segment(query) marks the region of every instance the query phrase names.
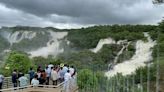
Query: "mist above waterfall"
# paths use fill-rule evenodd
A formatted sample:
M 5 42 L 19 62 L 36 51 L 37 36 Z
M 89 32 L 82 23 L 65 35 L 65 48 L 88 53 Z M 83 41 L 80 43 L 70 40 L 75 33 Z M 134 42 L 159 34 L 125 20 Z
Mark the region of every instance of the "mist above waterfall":
M 33 57 L 39 56 L 48 57 L 48 55 L 53 55 L 54 57 L 58 55 L 58 54 L 63 52 L 64 50 L 64 49 L 60 47 L 61 39 L 65 37 L 68 33 L 66 32 L 55 32 L 49 31 L 51 38 L 47 43 L 47 46 L 43 47 L 33 51 L 27 52 L 32 55 L 30 56 Z
M 4 31 L 2 34 L 3 37 L 6 38 L 11 45 L 14 43 L 17 43 L 24 39 L 31 39 L 35 37 L 36 36 L 36 32 L 30 31 L 20 31 L 12 32 L 8 32 Z
M 136 50 L 135 54 L 130 60 L 124 61 L 122 62 L 124 63 L 120 63 L 114 66 L 113 69 L 105 73 L 106 76 L 111 77 L 117 74 L 118 73 L 122 73 L 123 75 L 127 75 L 132 73 L 135 72 L 136 69 L 140 67 L 144 67 L 146 64 L 144 63 L 149 62 L 152 60 L 152 49 L 150 48 L 154 47 L 154 46 L 156 43 L 156 41 L 153 41 L 148 34 L 149 33 L 144 33 L 144 36 L 148 38 L 146 39 L 149 41 L 145 42 L 141 40 L 138 40 L 136 43 Z

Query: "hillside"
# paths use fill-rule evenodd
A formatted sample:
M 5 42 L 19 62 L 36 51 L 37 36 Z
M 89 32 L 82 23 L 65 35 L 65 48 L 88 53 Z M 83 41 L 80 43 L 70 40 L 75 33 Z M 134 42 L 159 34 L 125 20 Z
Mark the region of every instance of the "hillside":
M 120 73 L 122 77 L 126 76 L 125 79 L 130 77 L 128 76 L 135 76 L 135 77 L 139 76 L 141 70 L 143 73 L 142 78 L 143 76 L 142 84 L 146 83 L 149 77 L 150 84 L 154 86 L 154 84 L 156 77 L 156 69 L 155 65 L 160 65 L 160 79 L 163 83 L 163 72 L 162 74 L 163 69 L 164 45 L 164 22 L 161 22 L 158 26 L 150 25 L 111 25 L 95 26 L 86 28 L 76 29 L 64 29 L 62 30 L 50 27 L 43 28 L 35 27 L 24 27 L 20 26 L 12 27 L 2 27 L 0 30 L 0 55 L 1 71 L 4 72 L 3 70 L 6 65 L 7 57 L 10 53 L 14 51 L 20 53 L 22 53 L 29 57 L 34 65 L 38 65 L 42 64 L 42 66 L 50 62 L 57 63 L 61 63 L 61 62 L 75 65 L 77 69 L 88 69 L 105 73 L 104 75 L 111 76 L 111 80 L 115 74 Z M 141 84 L 140 79 L 135 79 L 135 84 Z M 150 69 L 149 74 L 144 72 L 148 70 L 146 69 Z M 147 68 L 150 64 L 151 67 Z M 139 68 L 143 66 L 145 68 Z M 110 73 L 106 73 L 107 70 Z M 138 74 L 136 69 L 138 69 Z M 110 71 L 110 69 L 114 69 Z M 129 71 L 127 74 L 127 70 Z M 132 73 L 136 72 L 136 74 Z

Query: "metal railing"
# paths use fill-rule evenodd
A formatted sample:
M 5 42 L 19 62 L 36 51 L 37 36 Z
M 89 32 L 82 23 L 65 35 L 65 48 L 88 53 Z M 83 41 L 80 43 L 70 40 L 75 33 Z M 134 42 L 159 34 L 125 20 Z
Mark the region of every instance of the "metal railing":
M 64 82 L 62 82 L 56 85 L 38 85 L 36 86 L 30 85 L 30 82 L 28 86 L 22 87 L 13 87 L 13 83 L 12 82 L 11 77 L 5 77 L 4 80 L 3 84 L 3 88 L 4 89 L 0 90 L 0 92 L 12 92 L 10 91 L 19 92 L 31 92 L 35 91 L 40 92 L 63 92 L 63 88 Z M 75 92 L 79 89 L 77 87 L 71 90 L 73 91 L 70 92 Z
M 0 92 L 2 91 L 3 92 L 14 91 L 15 90 L 16 91 L 23 92 L 30 88 L 31 90 L 36 89 L 34 90 L 39 89 L 39 90 L 42 89 L 47 88 L 45 89 L 52 88 L 56 88 L 63 87 L 61 86 L 65 83 L 63 82 L 55 86 L 53 85 L 40 85 L 36 86 L 30 85 L 24 87 L 20 87 L 10 88 L 0 90 Z M 61 89 L 60 88 L 60 90 L 61 90 Z
M 2 88 L 4 89 L 11 88 L 13 87 L 12 78 L 10 77 L 5 77 L 4 79 Z M 28 74 L 24 75 L 29 79 Z M 30 86 L 30 81 L 28 83 Z

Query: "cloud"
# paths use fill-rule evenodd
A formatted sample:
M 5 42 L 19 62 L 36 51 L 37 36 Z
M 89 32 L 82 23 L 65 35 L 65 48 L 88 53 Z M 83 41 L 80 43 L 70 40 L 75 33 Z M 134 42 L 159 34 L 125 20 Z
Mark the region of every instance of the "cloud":
M 97 24 L 117 24 L 115 23 L 122 24 L 154 24 L 158 22 L 162 19 L 162 17 L 164 14 L 163 9 L 164 11 L 164 5 L 159 5 L 157 6 L 152 4 L 152 0 L 1 0 L 0 3 L 0 10 L 3 10 L 4 15 L 0 15 L 0 16 L 3 20 L 0 24 L 5 24 L 7 25 L 9 21 L 10 20 L 14 21 L 13 24 L 21 24 L 37 26 L 58 26 L 59 28 L 64 27 L 62 28 L 73 27 L 78 27 Z M 5 11 L 8 10 L 13 12 L 13 13 Z M 4 16 L 7 14 L 12 14 L 12 16 L 10 15 Z
M 1 10 L 0 19 L 0 26 L 14 26 L 18 25 L 29 26 L 35 26 L 44 27 L 51 26 L 62 29 L 67 28 L 78 28 L 82 26 L 75 24 L 62 23 L 58 22 L 55 23 L 45 18 L 40 17 L 32 14 L 28 13 L 15 9 L 9 8 L 2 4 L 0 4 L 0 12 Z

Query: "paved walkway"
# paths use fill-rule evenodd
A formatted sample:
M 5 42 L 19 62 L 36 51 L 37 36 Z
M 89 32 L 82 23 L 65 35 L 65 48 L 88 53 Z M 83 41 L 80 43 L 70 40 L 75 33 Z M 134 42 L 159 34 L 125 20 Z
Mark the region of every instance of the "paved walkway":
M 44 87 L 40 87 L 34 88 L 27 86 L 29 87 L 25 89 L 13 90 L 12 86 L 13 87 L 11 80 L 11 77 L 5 77 L 4 83 L 3 86 L 3 92 L 61 92 L 62 90 L 62 86 L 63 88 L 62 84 L 64 83 L 58 83 L 58 84 L 55 88 L 51 87 L 54 85 L 44 85 Z M 53 84 L 51 82 L 50 80 L 50 84 Z M 74 92 L 73 90 L 72 92 Z M 47 87 L 48 86 L 50 87 Z

